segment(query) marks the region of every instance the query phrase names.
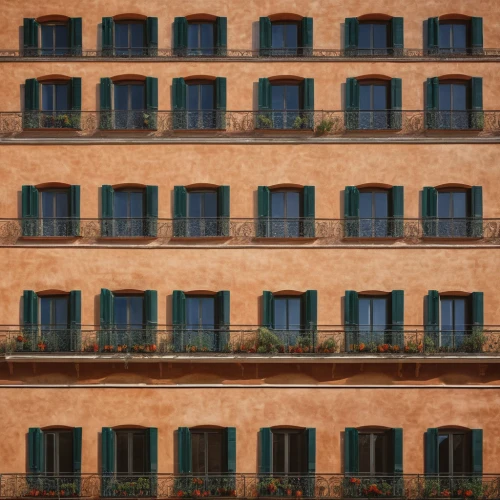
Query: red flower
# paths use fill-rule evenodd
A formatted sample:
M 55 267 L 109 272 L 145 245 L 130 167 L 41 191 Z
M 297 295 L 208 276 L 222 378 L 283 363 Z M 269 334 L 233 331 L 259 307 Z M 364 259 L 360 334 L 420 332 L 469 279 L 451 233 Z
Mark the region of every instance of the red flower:
M 472 490 L 466 490 L 465 492 L 465 496 L 468 497 L 473 496 L 473 494 Z
M 184 492 L 181 490 L 180 489 L 177 493 L 177 497 L 182 497 L 184 496 Z

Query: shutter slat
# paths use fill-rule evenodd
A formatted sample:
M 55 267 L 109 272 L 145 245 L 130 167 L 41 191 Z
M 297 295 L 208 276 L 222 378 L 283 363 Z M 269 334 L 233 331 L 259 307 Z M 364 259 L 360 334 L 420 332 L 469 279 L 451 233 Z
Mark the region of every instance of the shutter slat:
M 82 427 L 74 427 L 73 430 L 73 473 L 79 475 L 81 474 L 82 450 Z
M 220 130 L 225 130 L 226 126 L 226 117 L 227 93 L 227 81 L 225 77 L 217 77 L 215 81 L 215 98 L 216 120 L 216 128 Z
M 425 313 L 426 321 L 425 330 L 430 339 L 436 344 L 438 343 L 439 339 L 438 337 L 439 333 L 439 319 L 440 313 L 439 309 L 440 307 L 439 292 L 435 290 L 429 290 L 428 294 L 426 298 L 426 315 Z
M 24 290 L 23 295 L 23 323 L 25 326 L 36 325 L 38 324 L 38 297 L 36 293 L 32 290 Z
M 71 55 L 76 56 L 81 56 L 82 52 L 82 18 L 70 18 L 69 23 L 69 35 L 70 43 Z
M 345 50 L 349 51 L 350 50 L 355 50 L 358 48 L 359 28 L 359 23 L 356 17 L 352 18 L 345 18 Z
M 157 474 L 158 470 L 158 429 L 155 427 L 151 427 L 147 429 L 147 433 L 149 453 L 149 458 L 148 462 L 149 468 L 149 472 L 152 474 Z
M 301 27 L 302 43 L 303 51 L 302 55 L 307 56 L 312 55 L 313 43 L 313 18 L 309 17 L 304 17 L 301 22 Z
M 261 56 L 268 56 L 272 45 L 272 26 L 269 17 L 260 17 L 259 22 L 259 50 Z
M 191 435 L 189 427 L 179 427 L 178 432 L 178 470 L 179 474 L 190 474 L 192 471 L 192 454 Z
M 113 42 L 113 17 L 102 17 L 102 48 L 104 55 L 111 55 L 112 53 L 114 43 Z
M 316 472 L 316 428 L 306 428 L 305 433 L 306 431 L 307 449 L 307 473 L 313 476 Z
M 305 329 L 309 330 L 314 332 L 316 330 L 318 321 L 317 318 L 318 298 L 318 294 L 317 290 L 307 290 L 305 293 Z
M 404 48 L 404 17 L 393 17 L 391 21 L 392 39 L 392 46 L 394 50 L 394 55 L 398 55 L 401 51 L 397 51 Z
M 228 237 L 230 236 L 230 186 L 220 186 L 217 190 L 217 207 L 218 225 L 218 229 L 217 233 L 219 236 Z
M 184 349 L 184 332 L 186 321 L 186 301 L 185 292 L 178 290 L 174 290 L 172 297 L 172 323 L 174 332 L 174 345 L 177 352 L 182 352 Z
M 258 226 L 256 231 L 257 237 L 265 237 L 269 236 L 270 220 L 269 222 L 270 212 L 270 189 L 266 186 L 258 186 L 258 220 L 257 222 Z
M 359 237 L 359 189 L 355 186 L 346 186 L 344 193 L 344 233 L 346 237 Z
M 24 18 L 23 29 L 23 45 L 24 49 L 34 49 L 38 48 L 38 24 L 34 18 Z M 24 55 L 32 55 L 29 51 Z
M 392 334 L 392 339 L 393 345 L 397 345 L 403 348 L 404 340 L 404 290 L 393 290 L 391 293 L 391 312 Z
M 81 351 L 81 290 L 71 290 L 69 296 L 69 316 L 70 334 L 71 350 L 77 352 Z
M 186 17 L 174 17 L 174 35 L 173 46 L 179 56 L 186 56 L 187 42 L 188 23 Z
M 345 105 L 346 112 L 345 121 L 345 125 L 348 130 L 354 130 L 358 129 L 359 125 L 359 83 L 356 78 L 347 78 L 346 83 L 346 107 Z
M 226 472 L 230 474 L 236 474 L 236 427 L 227 427 L 225 429 L 226 453 L 227 459 L 226 468 Z
M 437 214 L 437 190 L 433 187 L 424 187 L 422 193 L 422 215 L 423 235 L 429 237 L 436 236 L 438 225 L 436 220 Z
M 482 329 L 484 322 L 484 292 L 474 292 L 471 294 L 472 302 L 472 319 L 473 327 L 480 329 Z
M 109 474 L 113 474 L 115 466 L 114 453 L 115 449 L 114 445 L 115 437 L 113 429 L 110 427 L 102 427 L 102 454 L 101 458 L 102 466 L 102 471 L 103 475 Z
M 146 193 L 146 216 L 147 220 L 145 222 L 146 225 L 145 230 L 145 235 L 152 237 L 157 237 L 158 221 L 158 186 L 148 185 L 150 186 L 146 186 L 145 195 Z
M 114 321 L 114 314 L 113 293 L 108 289 L 101 288 L 100 297 L 100 322 L 101 328 L 109 328 L 113 325 Z
M 101 233 L 103 237 L 109 237 L 113 235 L 114 221 L 112 220 L 114 213 L 114 191 L 111 185 L 103 185 L 101 189 Z
M 269 291 L 264 291 L 263 294 L 262 317 L 263 315 L 262 321 L 262 325 L 271 329 L 274 325 L 274 300 L 273 293 Z
M 186 104 L 187 86 L 183 78 L 173 78 L 172 83 L 172 104 L 174 113 L 173 116 L 173 128 L 182 130 L 187 128 Z
M 174 237 L 183 237 L 187 236 L 187 189 L 183 186 L 174 186 Z
M 219 291 L 216 295 L 217 318 L 219 331 L 218 336 L 218 350 L 222 352 L 229 350 L 230 335 L 229 331 L 230 319 L 230 291 Z
M 43 434 L 40 428 L 29 428 L 28 437 L 28 461 L 29 473 L 40 474 L 45 472 L 44 465 L 43 435 Z
M 271 428 L 261 428 L 259 434 L 259 443 L 260 447 L 259 462 L 259 474 L 270 474 L 272 465 L 272 435 Z
M 472 48 L 475 53 L 482 51 L 483 45 L 483 17 L 471 17 L 471 36 Z
M 391 129 L 397 130 L 401 129 L 402 125 L 402 112 L 401 114 L 402 106 L 402 78 L 391 78 L 391 118 L 390 123 Z
M 263 111 L 271 109 L 271 103 L 269 98 L 271 91 L 271 87 L 270 82 L 268 78 L 259 78 L 258 93 L 258 105 L 259 111 Z
M 303 233 L 304 237 L 313 238 L 315 237 L 315 186 L 304 186 L 303 191 L 303 214 L 304 218 L 303 225 Z
M 482 476 L 483 472 L 483 429 L 471 429 L 472 465 L 472 471 L 475 476 Z
M 227 17 L 217 17 L 215 24 L 216 34 L 215 46 L 216 50 L 216 55 L 220 57 L 225 57 L 227 54 Z
M 344 301 L 344 320 L 346 340 L 345 338 L 346 350 L 350 351 L 352 346 L 358 344 L 359 314 L 359 298 L 357 292 L 352 290 L 346 290 Z
M 158 17 L 148 17 L 146 23 L 146 33 L 148 53 L 149 56 L 152 57 L 156 56 L 158 53 Z
M 392 213 L 393 221 L 392 236 L 398 238 L 404 237 L 404 186 L 393 186 L 391 189 Z
M 473 220 L 471 222 L 472 227 L 471 230 L 471 235 L 476 238 L 480 238 L 483 237 L 483 203 L 482 186 L 472 186 L 471 191 L 471 216 Z
M 359 473 L 359 460 L 358 443 L 359 439 L 358 434 L 358 430 L 355 428 L 346 428 L 344 436 L 344 473 L 351 475 Z
M 428 428 L 425 437 L 425 474 L 439 474 L 439 458 L 438 435 L 438 428 Z
M 439 17 L 433 17 L 428 19 L 427 24 L 427 47 L 429 51 L 434 51 L 438 50 L 439 46 Z
M 403 428 L 394 428 L 391 429 L 393 449 L 394 463 L 394 474 L 399 475 L 403 474 Z

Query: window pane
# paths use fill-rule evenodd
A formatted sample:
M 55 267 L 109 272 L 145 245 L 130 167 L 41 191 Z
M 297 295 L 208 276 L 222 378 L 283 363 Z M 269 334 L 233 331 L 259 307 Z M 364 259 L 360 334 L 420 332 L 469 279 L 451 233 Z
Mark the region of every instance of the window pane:
M 114 322 L 117 327 L 126 327 L 128 322 L 127 317 L 127 297 L 119 296 L 114 296 Z
M 451 47 L 451 37 L 452 25 L 448 24 L 440 24 L 439 27 L 439 47 L 445 49 L 447 49 Z
M 60 111 L 64 110 L 68 110 L 70 108 L 69 103 L 69 85 L 55 85 L 56 97 L 56 110 Z
M 371 42 L 372 40 L 371 32 L 372 30 L 372 24 L 359 24 L 359 28 L 358 47 L 360 49 L 368 49 L 372 48 Z
M 299 101 L 299 93 L 300 89 L 298 85 L 286 85 L 285 105 L 285 109 L 290 110 L 297 110 L 300 108 Z
M 289 25 L 285 25 L 285 44 L 287 48 L 297 48 L 298 46 L 298 25 L 296 24 L 287 24 Z
M 300 193 L 296 192 L 286 192 L 286 214 L 287 218 L 300 218 Z
M 373 24 L 373 45 L 375 49 L 387 48 L 387 24 Z
M 39 297 L 40 311 L 40 317 L 41 325 L 50 325 L 54 322 L 51 314 L 52 310 L 51 306 L 52 304 L 50 297 Z
M 138 48 L 144 48 L 144 25 L 141 23 L 132 23 L 130 26 L 130 43 L 131 47 Z
M 44 49 L 53 49 L 54 39 L 54 26 L 52 25 L 43 25 L 42 23 L 41 28 L 41 47 Z M 49 52 L 47 53 L 51 53 L 53 52 Z
M 145 89 L 143 85 L 130 85 L 131 99 L 131 110 L 143 110 L 145 107 Z
M 453 299 L 445 298 L 441 298 L 441 326 L 442 330 L 453 330 Z
M 453 434 L 453 473 L 463 473 L 467 472 L 466 467 L 464 462 L 465 450 L 465 436 L 462 434 Z
M 457 24 L 453 26 L 453 48 L 458 49 L 463 49 L 467 48 L 467 28 L 465 24 Z
M 201 304 L 202 324 L 203 328 L 208 329 L 215 329 L 215 303 L 214 298 L 210 297 L 206 297 L 201 299 Z
M 360 101 L 360 110 L 371 110 L 372 108 L 371 95 L 371 86 L 369 85 L 360 85 L 359 87 Z
M 442 110 L 451 110 L 451 85 L 449 84 L 440 84 L 439 87 L 439 109 Z
M 144 303 L 142 295 L 141 297 L 128 297 L 129 305 L 129 321 L 131 326 L 140 327 L 144 324 Z
M 370 434 L 363 434 L 359 433 L 359 473 L 371 473 L 370 466 Z
M 304 435 L 301 431 L 301 433 L 289 433 L 289 459 L 288 457 L 289 464 L 289 468 L 288 472 L 291 474 L 299 474 L 304 472 L 303 461 L 304 451 L 303 447 L 304 443 Z
M 73 432 L 59 432 L 59 474 L 73 474 Z
M 280 433 L 273 433 L 273 473 L 283 473 L 287 472 L 285 469 L 285 435 Z
M 192 460 L 192 470 L 193 474 L 206 474 L 205 453 L 206 448 L 205 437 L 205 433 L 199 432 L 194 432 L 191 434 Z
M 199 46 L 199 24 L 189 24 L 188 27 L 188 48 L 198 48 Z
M 374 193 L 375 201 L 375 217 L 380 218 L 388 218 L 388 192 L 378 192 Z
M 56 196 L 54 192 L 47 191 L 49 192 L 41 192 L 42 202 L 42 217 L 47 218 L 55 217 L 55 198 Z
M 129 193 L 125 191 L 116 191 L 114 194 L 114 209 L 113 213 L 114 217 L 119 218 L 128 217 Z
M 451 209 L 451 193 L 447 192 L 438 192 L 438 218 L 448 218 L 452 216 Z
M 214 110 L 214 89 L 213 85 L 209 85 L 203 84 L 205 85 L 201 85 L 201 110 Z
M 359 297 L 359 325 L 361 330 L 366 329 L 366 327 L 371 325 L 371 301 L 369 298 L 365 298 Z M 362 327 L 365 326 L 365 328 Z
M 285 192 L 271 192 L 271 216 L 274 218 L 285 218 Z
M 372 298 L 373 310 L 373 324 L 374 330 L 384 331 L 387 327 L 387 298 L 383 297 L 383 298 Z
M 374 446 L 374 455 L 375 461 L 374 466 L 376 474 L 385 474 L 389 472 L 386 467 L 387 457 L 385 456 L 386 452 L 385 445 L 385 436 L 381 434 L 373 434 Z
M 287 329 L 287 298 L 280 298 L 276 297 L 274 300 L 274 325 L 276 329 Z
M 54 85 L 45 84 L 43 85 L 42 86 L 42 110 L 45 111 L 53 111 L 54 109 Z
M 214 48 L 214 25 L 210 23 L 204 23 L 206 24 L 201 24 L 200 28 L 200 32 L 201 48 L 204 49 L 210 49 Z M 210 52 L 204 50 L 204 55 Z
M 285 86 L 281 85 L 274 85 L 271 87 L 272 91 L 272 109 L 277 110 L 281 110 L 285 109 Z
M 128 86 L 124 85 L 114 85 L 114 110 L 128 110 Z
M 202 204 L 203 194 L 198 192 L 189 192 L 188 195 L 188 216 L 197 218 L 202 216 Z
M 222 434 L 219 432 L 212 432 L 208 434 L 208 472 L 209 473 L 223 473 L 222 462 Z
M 217 217 L 217 193 L 213 192 L 209 193 L 204 193 L 204 217 Z
M 467 110 L 467 102 L 466 98 L 467 90 L 465 85 L 458 84 L 454 84 L 452 89 L 453 95 L 453 110 Z
M 453 217 L 459 218 L 463 218 L 467 217 L 467 192 L 456 192 L 452 194 L 453 198 Z
M 144 215 L 144 192 L 129 192 L 130 208 L 130 217 L 135 218 L 142 218 Z
M 69 199 L 68 192 L 56 192 L 56 210 L 55 217 L 69 217 Z
M 275 49 L 284 48 L 285 38 L 284 31 L 285 33 L 285 26 L 281 24 L 274 24 L 273 22 L 272 27 L 272 48 L 277 48 Z
M 373 85 L 373 110 L 383 110 L 388 109 L 387 100 L 387 87 L 384 85 Z
M 55 25 L 55 44 L 56 48 L 60 48 L 65 49 L 69 48 L 68 33 L 68 29 L 67 25 Z M 59 52 L 62 53 L 67 51 L 63 50 Z
M 439 474 L 450 474 L 449 463 L 449 435 L 438 435 L 439 461 Z
M 133 433 L 133 452 L 132 461 L 133 473 L 144 473 L 146 468 L 146 456 L 145 435 L 142 433 Z
M 190 111 L 195 111 L 199 110 L 200 100 L 200 85 L 187 85 L 187 109 Z
M 373 196 L 372 192 L 360 192 L 359 195 L 359 212 L 360 218 L 373 218 L 372 207 L 372 196 Z
M 468 322 L 467 319 L 466 303 L 466 299 L 462 298 L 455 298 L 454 301 L 454 330 L 464 331 Z
M 197 326 L 201 324 L 200 309 L 200 299 L 196 297 L 186 297 L 186 314 L 187 326 Z
M 55 433 L 44 433 L 45 451 L 45 469 L 47 473 L 56 473 L 55 466 Z
M 61 326 L 59 327 L 66 328 L 68 325 L 68 301 L 67 297 L 59 297 L 53 299 L 55 311 L 55 324 Z
M 293 330 L 299 330 L 301 326 L 301 298 L 288 298 L 288 329 Z
M 129 25 L 124 23 L 114 23 L 115 41 L 115 48 L 128 48 L 128 31 Z
M 129 473 L 128 466 L 128 454 L 129 450 L 128 445 L 128 433 L 121 432 L 116 434 L 116 469 L 117 473 Z

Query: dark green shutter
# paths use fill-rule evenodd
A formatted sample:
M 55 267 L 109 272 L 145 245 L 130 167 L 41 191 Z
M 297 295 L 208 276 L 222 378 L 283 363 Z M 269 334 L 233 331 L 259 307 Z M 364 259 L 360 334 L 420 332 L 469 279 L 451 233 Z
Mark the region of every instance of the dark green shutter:
M 217 17 L 215 24 L 216 34 L 215 47 L 217 56 L 224 57 L 227 55 L 227 17 Z
M 351 50 L 355 50 L 358 48 L 359 30 L 359 23 L 357 18 L 345 18 L 345 47 L 346 55 L 349 55 Z
M 69 39 L 70 43 L 71 55 L 76 56 L 82 56 L 82 18 L 69 18 Z
M 34 78 L 25 80 L 25 111 L 37 111 L 40 109 L 39 98 L 39 83 L 37 79 Z
M 350 351 L 354 345 L 358 344 L 359 318 L 359 299 L 357 291 L 347 290 L 346 289 L 344 301 L 344 317 L 345 333 L 346 337 L 345 342 L 347 351 Z
M 144 116 L 144 126 L 149 129 L 156 130 L 157 126 L 158 98 L 158 79 L 154 77 L 146 77 L 145 87 L 146 101 L 146 106 L 147 112 Z
M 187 189 L 183 186 L 174 186 L 174 218 L 173 233 L 174 237 L 183 237 L 187 236 Z
M 474 292 L 471 294 L 472 302 L 472 319 L 473 327 L 476 328 L 482 329 L 484 324 L 484 292 Z
M 300 128 L 305 129 L 314 129 L 314 78 L 305 78 L 302 83 L 303 103 L 303 107 L 302 120 Z
M 302 56 L 312 56 L 313 52 L 313 18 L 309 17 L 304 17 L 301 22 L 302 48 L 303 46 Z
M 217 234 L 219 236 L 230 237 L 230 186 L 221 186 L 217 188 L 217 205 L 218 227 Z
M 34 49 L 38 48 L 38 27 L 39 25 L 34 18 L 24 18 L 23 35 L 23 45 L 24 49 Z M 23 55 L 37 55 L 37 51 L 28 51 Z
M 101 466 L 103 478 L 101 484 L 101 495 L 104 497 L 113 496 L 113 491 L 115 487 L 114 483 L 115 483 L 114 479 L 111 477 L 114 473 L 115 469 L 115 434 L 112 428 L 108 427 L 103 427 L 101 437 Z
M 436 52 L 439 48 L 439 17 L 433 17 L 428 19 L 427 24 L 427 48 L 429 52 Z
M 111 185 L 103 185 L 101 189 L 101 235 L 104 237 L 108 237 L 113 235 L 113 231 L 114 223 L 113 219 L 114 211 L 114 191 Z
M 274 328 L 274 297 L 272 292 L 268 291 L 263 291 L 262 315 L 262 325 L 269 328 Z
M 71 219 L 70 224 L 71 222 L 70 233 L 71 235 L 76 237 L 80 235 L 80 185 L 70 185 L 69 208 L 69 215 Z
M 151 57 L 157 56 L 158 52 L 158 17 L 148 17 L 146 23 L 146 37 L 147 41 L 148 55 Z
M 473 475 L 478 476 L 482 476 L 483 470 L 483 429 L 471 429 L 471 441 L 472 463 L 472 471 Z
M 108 289 L 101 288 L 100 297 L 100 324 L 101 328 L 110 328 L 114 323 L 114 300 L 113 293 Z
M 227 96 L 226 98 L 227 90 L 227 81 L 225 77 L 217 77 L 215 81 L 215 98 L 216 120 L 216 128 L 222 130 L 226 129 L 226 110 Z
M 402 348 L 404 345 L 404 290 L 393 290 L 391 293 L 391 309 L 392 337 L 392 341 L 393 345 L 397 345 Z
M 230 291 L 219 291 L 216 295 L 217 319 L 219 332 L 218 335 L 218 350 L 221 352 L 228 352 L 230 349 L 230 334 L 229 330 L 230 322 Z
M 425 329 L 426 335 L 430 341 L 437 345 L 439 340 L 438 335 L 439 337 L 440 300 L 438 291 L 434 290 L 429 290 L 428 294 L 426 298 L 425 311 Z
M 174 113 L 173 114 L 173 129 L 187 129 L 186 103 L 187 87 L 184 78 L 173 78 L 172 85 L 172 104 Z
M 483 48 L 483 17 L 471 17 L 471 37 L 472 47 L 473 53 L 481 53 Z
M 470 127 L 471 129 L 482 130 L 484 126 L 483 99 L 483 79 L 479 77 L 473 77 L 471 80 L 471 113 Z
M 482 186 L 472 186 L 471 191 L 471 230 L 470 232 L 472 237 L 479 238 L 483 237 L 483 205 Z
M 403 428 L 392 428 L 391 431 L 393 448 L 394 464 L 394 474 L 397 475 L 403 474 Z
M 228 427 L 224 429 L 226 450 L 227 461 L 226 468 L 226 472 L 230 474 L 236 474 L 236 427 Z
M 145 315 L 146 325 L 151 326 L 157 326 L 158 322 L 158 299 L 156 290 L 145 290 L 144 294 L 145 310 Z
M 304 219 L 303 224 L 303 237 L 314 238 L 315 236 L 315 186 L 304 186 L 303 191 L 303 215 Z
M 174 341 L 174 349 L 178 352 L 184 351 L 185 344 L 184 341 L 184 333 L 186 321 L 186 301 L 185 292 L 178 290 L 174 290 L 172 297 L 172 318 Z
M 102 47 L 103 55 L 107 56 L 111 56 L 113 52 L 113 19 L 112 17 L 102 17 Z
M 146 219 L 145 223 L 144 234 L 151 237 L 157 237 L 158 221 L 158 186 L 147 185 L 145 190 L 146 200 Z
M 263 475 L 266 474 L 270 474 L 272 471 L 272 433 L 271 428 L 261 428 L 259 434 L 259 474 Z
M 40 428 L 29 428 L 28 437 L 28 464 L 29 472 L 33 474 L 40 474 L 45 472 L 44 461 L 44 457 L 43 434 Z
M 80 77 L 71 78 L 70 84 L 71 92 L 71 110 L 75 112 L 71 114 L 71 128 L 80 129 L 81 125 L 81 114 L 82 86 L 82 81 Z
M 402 78 L 391 78 L 391 116 L 390 125 L 391 129 L 397 130 L 401 129 L 402 125 Z
M 37 236 L 39 233 L 39 192 L 35 186 L 24 185 L 22 188 L 22 232 L 23 236 Z
M 359 237 L 359 191 L 357 187 L 353 186 L 346 186 L 344 193 L 344 233 L 346 237 Z
M 69 296 L 69 319 L 71 340 L 71 350 L 73 351 L 80 352 L 81 348 L 81 290 L 71 290 Z
M 438 128 L 439 124 L 438 114 L 439 110 L 439 77 L 427 78 L 426 89 L 426 125 L 428 129 L 434 129 Z
M 306 436 L 307 444 L 307 473 L 313 476 L 316 472 L 316 428 L 306 428 L 305 432 Z
M 178 474 L 190 474 L 192 471 L 192 452 L 191 435 L 189 427 L 178 427 Z
M 346 106 L 345 125 L 348 130 L 355 130 L 359 128 L 359 84 L 356 78 L 347 78 L 346 83 Z
M 174 22 L 174 32 L 173 47 L 176 54 L 180 56 L 185 56 L 186 54 L 188 33 L 188 23 L 186 17 L 175 17 Z
M 422 193 L 422 227 L 423 235 L 429 237 L 436 236 L 438 227 L 437 216 L 437 190 L 433 187 L 424 187 Z
M 271 214 L 270 213 L 270 189 L 266 186 L 258 186 L 258 218 L 256 232 L 257 237 L 265 237 L 269 236 L 270 223 L 269 219 Z
M 38 324 L 38 296 L 34 291 L 30 290 L 24 290 L 23 295 L 23 323 L 25 326 L 36 325 Z
M 396 238 L 400 238 L 404 236 L 404 186 L 393 186 L 390 191 L 391 196 L 393 224 L 391 236 Z
M 146 431 L 148 441 L 149 461 L 148 459 L 149 472 L 152 474 L 157 474 L 158 470 L 158 429 L 155 427 L 149 427 Z
M 317 327 L 317 317 L 318 295 L 317 290 L 307 290 L 304 295 L 305 305 L 305 326 L 304 324 L 306 330 L 315 331 Z
M 100 114 L 99 125 L 101 129 L 107 130 L 112 129 L 113 125 L 112 115 L 111 111 L 112 107 L 112 82 L 110 78 L 100 78 Z
M 403 55 L 402 50 L 398 50 L 404 48 L 404 17 L 393 17 L 391 21 L 392 41 L 393 55 Z
M 439 474 L 439 457 L 438 434 L 438 428 L 428 428 L 425 437 L 425 474 Z
M 260 111 L 270 110 L 272 105 L 271 102 L 271 93 L 272 91 L 269 79 L 267 78 L 259 78 L 258 93 L 258 107 Z
M 272 39 L 272 27 L 270 19 L 267 17 L 260 17 L 259 22 L 259 49 L 260 56 L 267 56 L 271 55 Z
M 79 475 L 81 474 L 82 450 L 82 427 L 74 427 L 73 430 L 73 473 Z
M 344 473 L 347 475 L 354 475 L 359 473 L 359 446 L 358 442 L 359 442 L 358 430 L 355 428 L 346 428 L 344 436 Z

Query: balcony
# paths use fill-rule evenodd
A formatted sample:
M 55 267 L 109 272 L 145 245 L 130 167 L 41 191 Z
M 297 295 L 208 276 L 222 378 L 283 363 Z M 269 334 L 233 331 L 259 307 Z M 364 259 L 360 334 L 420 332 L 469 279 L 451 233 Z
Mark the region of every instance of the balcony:
M 96 245 L 115 243 L 133 244 L 130 239 L 138 243 L 142 239 L 153 245 L 162 245 L 207 243 L 237 245 L 293 244 L 320 245 L 380 245 L 470 245 L 491 246 L 500 244 L 500 219 L 478 218 L 373 218 L 350 218 L 344 219 L 296 218 L 180 218 L 176 219 L 144 218 L 106 218 L 102 219 L 46 218 L 0 219 L 0 245 L 6 246 L 19 245 L 31 240 L 30 244 L 36 244 L 36 240 L 43 240 L 43 244 L 59 244 L 64 237 L 67 245 L 76 244 Z
M 346 498 L 398 498 L 412 500 L 450 499 L 491 500 L 499 498 L 500 475 L 496 474 L 486 474 L 470 476 L 430 476 L 411 474 L 376 476 L 335 474 L 331 473 L 278 476 L 266 476 L 249 473 L 199 476 L 195 475 L 149 474 L 133 477 L 115 475 L 83 474 L 68 476 L 50 476 L 8 473 L 0 475 L 0 498 L 10 499 L 40 497 L 64 498 L 69 497 L 96 498 L 158 498 L 162 499 L 187 498 L 216 498 L 227 497 L 247 499 L 252 498 L 319 498 L 340 500 Z
M 500 352 L 500 326 L 470 326 L 463 330 L 442 330 L 437 327 L 409 327 L 403 328 L 399 325 L 375 329 L 351 326 L 323 326 L 307 329 L 282 330 L 256 326 L 240 327 L 236 326 L 213 329 L 198 329 L 181 326 L 160 326 L 132 329 L 81 327 L 70 328 L 29 326 L 0 327 L 0 353 L 9 356 L 35 355 L 40 356 L 67 354 L 82 356 L 111 356 L 136 355 L 140 357 L 170 357 L 180 355 L 189 357 L 219 355 L 237 356 L 250 359 L 254 357 L 293 357 L 300 358 L 315 357 L 344 358 L 348 357 L 393 358 L 464 356 L 474 356 L 497 357 Z
M 77 138 L 105 138 L 109 140 L 114 137 L 121 141 L 120 131 L 128 137 L 138 137 L 150 139 L 193 137 L 232 138 L 255 137 L 259 138 L 288 137 L 303 141 L 312 138 L 350 139 L 371 138 L 381 140 L 434 139 L 438 137 L 453 138 L 484 139 L 489 138 L 496 139 L 500 138 L 500 111 L 449 111 L 399 110 L 358 111 L 332 110 L 302 110 L 222 111 L 218 110 L 196 111 L 168 111 L 135 110 L 131 111 L 73 111 L 43 112 L 39 111 L 13 112 L 0 112 L 0 138 L 17 137 L 60 137 L 61 131 L 67 131 L 64 137 Z M 130 131 L 141 132 L 136 136 L 131 135 Z

